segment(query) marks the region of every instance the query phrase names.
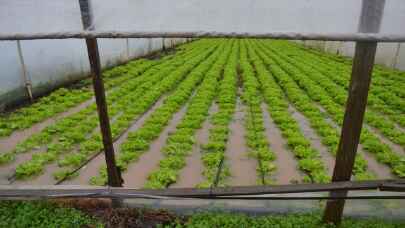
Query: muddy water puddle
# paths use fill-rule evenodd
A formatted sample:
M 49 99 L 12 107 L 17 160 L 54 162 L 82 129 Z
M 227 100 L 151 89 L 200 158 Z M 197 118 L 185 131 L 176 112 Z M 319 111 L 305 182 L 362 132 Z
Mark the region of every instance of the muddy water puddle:
M 87 164 L 81 168 L 78 172 L 79 172 L 78 176 L 70 180 L 67 180 L 60 184 L 69 185 L 78 185 L 82 184 L 84 185 L 89 184 L 90 178 L 98 175 L 99 170 L 101 166 L 105 164 L 105 160 L 104 153 L 101 153 L 93 159 Z M 161 97 L 153 106 L 132 124 L 130 128 L 119 137 L 114 143 L 115 154 L 119 154 L 120 150 L 120 145 L 125 142 L 130 132 L 133 132 L 140 128 L 148 118 L 157 108 L 161 106 L 166 96 Z
M 302 177 L 300 171 L 298 171 L 298 165 L 296 160 L 292 152 L 288 149 L 286 141 L 282 136 L 281 131 L 277 127 L 273 121 L 268 111 L 267 105 L 263 103 L 261 107 L 263 114 L 265 129 L 266 136 L 270 143 L 271 150 L 275 153 L 276 157 L 275 161 L 277 169 L 274 176 L 275 182 L 277 184 L 283 184 L 298 183 L 302 181 Z
M 181 170 L 178 181 L 174 184 L 170 186 L 171 188 L 194 187 L 205 180 L 202 174 L 204 169 L 201 158 L 202 157 L 201 152 L 201 145 L 208 143 L 209 139 L 209 130 L 213 127 L 208 117 L 204 122 L 201 129 L 198 130 L 195 136 L 196 142 L 193 146 L 193 149 L 190 156 L 187 157 L 186 162 L 186 166 Z M 218 107 L 216 103 L 213 103 L 210 108 L 209 113 L 209 118 L 218 111 Z
M 23 130 L 19 130 L 14 132 L 8 137 L 4 138 L 0 138 L 0 151 L 6 152 L 9 151 L 13 150 L 19 142 L 21 142 L 25 140 L 32 135 L 36 133 L 38 133 L 47 127 L 53 124 L 57 121 L 73 114 L 74 114 L 87 107 L 94 102 L 94 98 L 84 102 L 75 107 L 71 108 L 64 112 L 58 114 L 46 120 L 33 125 L 32 127 Z
M 311 128 L 310 123 L 302 113 L 301 113 L 297 110 L 291 105 L 290 104 L 288 109 L 292 116 L 298 123 L 304 135 L 310 142 L 312 147 L 319 151 L 321 158 L 326 166 L 329 175 L 332 175 L 334 167 L 335 161 L 335 159 L 331 153 L 329 152 L 327 147 L 323 145 L 320 138 L 315 131 Z
M 129 165 L 125 173 L 123 173 L 124 185 L 125 187 L 140 188 L 144 187 L 148 177 L 151 172 L 158 169 L 159 161 L 164 158 L 164 157 L 161 151 L 166 144 L 166 141 L 171 132 L 174 132 L 178 123 L 179 123 L 185 114 L 188 105 L 184 105 L 179 112 L 175 113 L 173 117 L 169 123 L 166 127 L 161 133 L 159 137 L 150 144 L 149 150 L 142 154 L 137 161 Z
M 228 160 L 227 163 L 229 166 L 231 176 L 228 183 L 232 186 L 240 186 L 257 185 L 257 176 L 256 171 L 257 163 L 256 159 L 248 157 L 248 148 L 246 144 L 244 123 L 245 121 L 245 107 L 241 101 L 238 97 L 236 108 L 233 119 L 230 125 L 230 134 L 229 139 L 227 143 L 226 156 Z
M 366 152 L 361 144 L 360 145 L 359 143 L 357 152 L 364 157 L 364 158 L 367 162 L 369 171 L 375 174 L 378 179 L 384 179 L 393 178 L 395 177 L 392 173 L 390 168 L 387 166 L 378 162 L 369 152 Z M 325 120 L 334 127 L 340 132 L 341 131 L 341 127 L 334 122 L 330 117 L 328 117 L 325 109 L 319 105 L 318 104 L 318 108 L 325 114 Z

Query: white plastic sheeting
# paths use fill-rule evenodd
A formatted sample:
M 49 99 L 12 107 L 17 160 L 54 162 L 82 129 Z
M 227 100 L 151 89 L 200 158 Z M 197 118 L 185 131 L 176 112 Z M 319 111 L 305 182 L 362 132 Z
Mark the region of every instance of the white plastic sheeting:
M 66 40 L 45 40 L 21 41 L 22 53 L 29 80 L 31 80 L 34 94 L 42 93 L 68 82 L 82 78 L 89 74 L 89 63 L 85 41 L 77 39 Z M 39 2 L 34 0 L 20 0 L 16 1 L 0 0 L 0 33 L 76 31 L 82 30 L 80 10 L 78 0 L 43 0 Z M 25 83 L 22 77 L 22 67 L 18 55 L 16 42 L 0 42 L 0 66 L 1 70 L 0 77 L 0 107 L 27 97 L 24 87 Z M 99 39 L 99 45 L 102 67 L 110 67 L 136 57 L 142 56 L 162 48 L 162 39 Z M 167 48 L 172 44 L 186 41 L 184 39 L 165 39 Z M 94 1 L 95 6 L 103 1 Z

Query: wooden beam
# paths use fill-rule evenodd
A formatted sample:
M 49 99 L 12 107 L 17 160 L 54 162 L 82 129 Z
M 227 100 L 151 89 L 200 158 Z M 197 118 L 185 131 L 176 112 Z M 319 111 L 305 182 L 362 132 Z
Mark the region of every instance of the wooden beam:
M 87 38 L 86 41 L 87 49 L 89 57 L 91 71 L 92 77 L 93 85 L 97 107 L 104 150 L 107 168 L 108 180 L 108 185 L 115 187 L 122 187 L 122 179 L 119 171 L 117 165 L 116 167 L 114 152 L 113 143 L 106 101 L 105 94 L 104 84 L 102 79 L 101 66 L 97 40 L 96 38 Z M 84 29 L 92 29 L 92 18 L 89 1 L 87 0 L 79 0 L 79 1 Z
M 377 45 L 377 42 L 365 42 L 361 41 L 356 43 L 355 54 L 353 61 L 352 71 L 348 98 L 346 103 L 346 107 L 336 159 L 332 180 L 333 182 L 346 181 L 350 180 L 353 169 L 361 132 L 367 101 L 368 94 Z M 363 0 L 361 15 L 359 23 L 359 32 L 378 32 L 380 26 L 384 8 L 385 0 Z M 343 198 L 336 200 L 329 200 L 326 206 L 323 219 L 325 223 L 332 223 L 339 225 L 342 218 L 345 201 Z M 340 197 L 344 198 L 348 193 L 347 189 L 342 191 L 331 191 L 329 196 L 336 197 Z

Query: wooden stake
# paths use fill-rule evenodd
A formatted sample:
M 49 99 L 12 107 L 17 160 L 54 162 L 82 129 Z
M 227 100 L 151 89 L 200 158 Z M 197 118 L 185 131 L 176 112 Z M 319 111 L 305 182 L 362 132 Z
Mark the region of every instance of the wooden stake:
M 108 180 L 108 185 L 115 187 L 122 187 L 122 179 L 119 171 L 117 165 L 116 167 L 114 152 L 112 136 L 110 126 L 106 100 L 105 96 L 105 92 L 104 85 L 102 79 L 101 66 L 99 53 L 98 46 L 96 38 L 87 38 L 86 41 L 87 49 L 89 57 L 91 71 L 92 77 L 93 85 L 97 107 L 99 117 L 100 127 L 104 149 L 107 168 Z M 92 17 L 89 2 L 88 0 L 79 0 L 82 17 L 82 20 L 84 28 L 87 29 L 92 27 Z
M 31 102 L 33 101 L 32 84 L 27 72 L 26 67 L 23 56 L 22 51 L 20 40 L 17 40 L 17 47 L 18 55 L 19 57 L 22 70 L 22 76 L 24 83 L 24 85 L 27 91 L 28 96 Z
M 337 153 L 335 166 L 332 180 L 333 182 L 346 181 L 350 180 L 355 160 L 357 150 L 360 138 L 363 121 L 366 107 L 368 94 L 377 45 L 377 42 L 357 42 L 353 62 L 351 78 L 349 90 L 349 94 L 346 105 L 346 109 Z M 360 32 L 378 32 L 380 25 L 385 2 L 384 0 L 363 0 L 363 4 L 362 9 L 359 26 Z M 323 218 L 324 222 L 339 225 L 342 218 L 345 200 L 340 199 L 336 200 L 328 200 Z M 348 193 L 347 189 L 342 191 L 331 191 L 330 194 L 333 197 L 345 197 Z

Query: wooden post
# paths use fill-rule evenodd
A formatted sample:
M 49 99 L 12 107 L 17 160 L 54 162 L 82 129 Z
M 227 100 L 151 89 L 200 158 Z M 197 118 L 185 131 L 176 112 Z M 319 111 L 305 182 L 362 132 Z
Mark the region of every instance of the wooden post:
M 27 91 L 28 96 L 31 102 L 33 101 L 32 86 L 32 84 L 27 72 L 26 67 L 23 56 L 22 51 L 20 40 L 17 40 L 17 49 L 20 62 L 22 70 L 22 77 L 24 84 L 25 87 Z
M 115 160 L 112 136 L 110 126 L 105 95 L 105 91 L 104 86 L 102 79 L 101 67 L 98 46 L 96 38 L 87 38 L 86 42 L 89 58 L 91 70 L 93 85 L 99 118 L 100 126 L 104 148 L 106 162 L 107 166 L 108 182 L 108 186 L 118 187 L 122 187 L 122 181 L 120 173 L 116 165 Z M 87 0 L 79 0 L 80 8 L 81 9 L 82 21 L 84 29 L 92 29 L 92 18 L 89 1 Z
M 354 164 L 359 141 L 367 102 L 368 92 L 370 84 L 375 55 L 377 46 L 377 42 L 357 42 L 356 44 L 349 90 L 349 94 L 346 105 L 346 109 L 340 138 L 332 180 L 333 182 L 346 181 L 350 180 Z M 380 26 L 384 8 L 385 0 L 363 0 L 359 26 L 359 32 L 370 33 L 378 33 Z M 323 218 L 325 222 L 339 225 L 342 218 L 345 200 L 340 199 L 338 200 L 328 200 Z M 347 196 L 348 191 L 331 191 L 330 196 Z

